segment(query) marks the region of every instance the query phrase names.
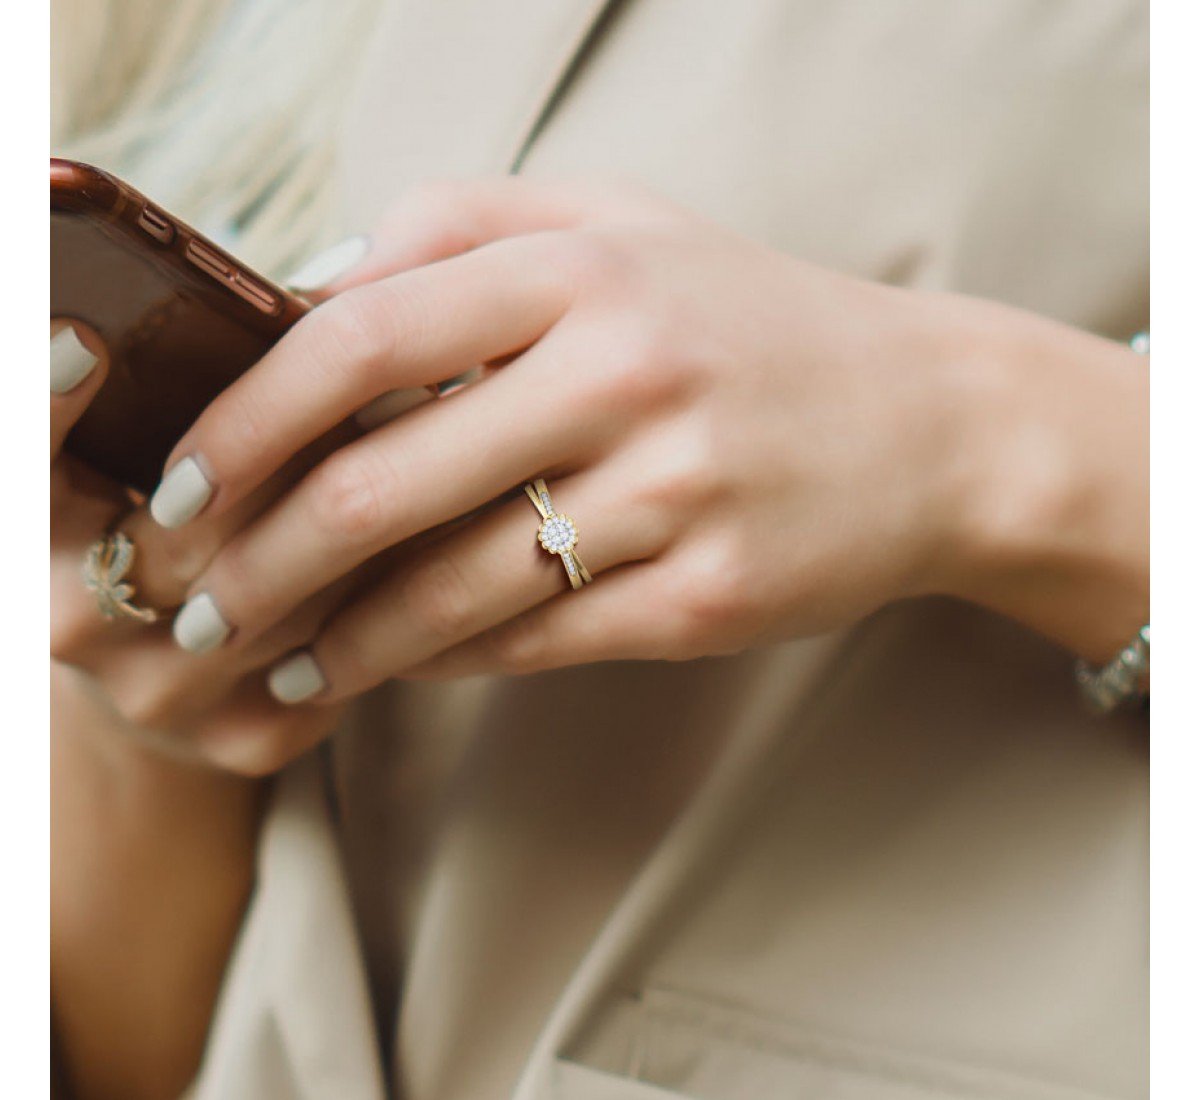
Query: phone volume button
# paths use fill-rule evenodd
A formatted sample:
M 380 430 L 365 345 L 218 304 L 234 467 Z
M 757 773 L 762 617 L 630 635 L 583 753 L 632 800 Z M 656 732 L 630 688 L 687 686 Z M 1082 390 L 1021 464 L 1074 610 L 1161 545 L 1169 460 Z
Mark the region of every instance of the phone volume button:
M 277 295 L 239 271 L 235 273 L 232 289 L 244 299 L 261 311 L 268 314 L 274 313 L 280 305 L 280 301 Z
M 230 280 L 233 276 L 233 268 L 210 248 L 193 239 L 188 244 L 186 250 L 186 256 L 194 264 L 211 275 L 223 281 Z
M 272 315 L 279 309 L 281 301 L 278 295 L 248 276 L 203 243 L 193 239 L 187 244 L 186 255 L 189 260 L 261 312 Z

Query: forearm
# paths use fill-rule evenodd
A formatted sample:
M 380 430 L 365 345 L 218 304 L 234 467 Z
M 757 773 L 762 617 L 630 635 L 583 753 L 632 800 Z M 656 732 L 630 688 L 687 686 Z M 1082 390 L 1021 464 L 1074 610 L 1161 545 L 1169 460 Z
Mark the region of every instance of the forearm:
M 1109 662 L 1149 618 L 1149 362 L 1121 344 L 1010 310 L 986 307 L 973 317 L 978 326 L 966 355 L 990 361 L 979 373 L 990 391 L 978 411 L 972 432 L 981 476 L 971 502 L 964 506 L 961 544 L 947 586 L 951 592 L 1011 616 L 1095 663 Z
M 193 1076 L 201 1054 L 216 994 L 251 888 L 263 783 L 170 760 L 131 741 L 104 707 L 82 690 L 76 674 L 59 665 L 52 667 L 52 987 L 56 1056 L 77 1100 L 175 1098 Z

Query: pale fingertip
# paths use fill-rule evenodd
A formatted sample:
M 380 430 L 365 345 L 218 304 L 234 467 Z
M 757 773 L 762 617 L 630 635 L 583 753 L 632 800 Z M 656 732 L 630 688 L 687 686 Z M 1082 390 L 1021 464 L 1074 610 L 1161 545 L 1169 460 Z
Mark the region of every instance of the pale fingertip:
M 220 612 L 211 596 L 204 591 L 190 598 L 176 615 L 172 629 L 173 637 L 178 645 L 186 651 L 195 654 L 204 654 L 217 648 L 228 638 L 231 628 Z
M 207 504 L 213 493 L 213 488 L 197 460 L 187 456 L 174 465 L 166 474 L 152 496 L 149 507 L 152 518 L 163 527 L 173 529 L 181 526 L 196 516 Z
M 303 293 L 321 289 L 349 271 L 364 258 L 370 248 L 367 236 L 359 235 L 344 240 L 323 251 L 308 261 L 284 280 L 284 284 L 291 289 Z
M 80 340 L 74 329 L 68 325 L 55 334 L 50 340 L 50 393 L 57 395 L 68 393 L 79 385 L 91 374 L 99 360 Z
M 307 651 L 300 651 L 275 665 L 268 675 L 268 689 L 277 701 L 284 704 L 292 705 L 307 701 L 323 691 L 328 685 L 323 673 L 312 654 Z

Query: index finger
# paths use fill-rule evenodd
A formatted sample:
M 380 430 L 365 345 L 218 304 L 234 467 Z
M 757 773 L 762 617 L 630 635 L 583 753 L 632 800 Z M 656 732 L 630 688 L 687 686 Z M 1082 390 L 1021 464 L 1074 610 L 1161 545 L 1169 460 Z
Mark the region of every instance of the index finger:
M 501 241 L 475 251 L 347 291 L 308 314 L 254 368 L 223 392 L 206 410 L 171 453 L 166 475 L 151 499 L 151 515 L 166 527 L 179 527 L 207 507 L 219 512 L 235 504 L 295 453 L 387 391 L 442 382 L 480 364 L 512 354 L 537 341 L 566 311 L 571 294 L 549 234 Z

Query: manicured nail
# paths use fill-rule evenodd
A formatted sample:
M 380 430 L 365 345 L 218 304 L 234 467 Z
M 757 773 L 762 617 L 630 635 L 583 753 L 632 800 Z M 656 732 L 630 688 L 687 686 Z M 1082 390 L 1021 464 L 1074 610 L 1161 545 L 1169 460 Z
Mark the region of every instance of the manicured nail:
M 300 651 L 273 667 L 268 676 L 268 686 L 271 693 L 280 703 L 296 704 L 307 700 L 324 690 L 327 685 L 325 678 L 313 656 L 308 651 Z
M 186 457 L 173 466 L 156 489 L 150 501 L 150 512 L 155 521 L 169 529 L 180 527 L 198 514 L 212 496 L 213 489 L 197 461 L 191 457 Z
M 98 361 L 97 357 L 82 344 L 73 328 L 69 326 L 62 329 L 50 339 L 50 392 L 59 395 L 69 392 L 90 375 Z
M 308 261 L 284 280 L 285 285 L 297 291 L 304 292 L 320 289 L 348 271 L 366 255 L 369 247 L 368 237 L 359 235 L 343 240 L 320 253 Z
M 201 592 L 188 600 L 175 617 L 172 630 L 176 642 L 182 649 L 195 654 L 207 653 L 221 645 L 229 635 L 230 629 L 209 593 Z

